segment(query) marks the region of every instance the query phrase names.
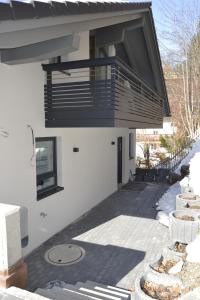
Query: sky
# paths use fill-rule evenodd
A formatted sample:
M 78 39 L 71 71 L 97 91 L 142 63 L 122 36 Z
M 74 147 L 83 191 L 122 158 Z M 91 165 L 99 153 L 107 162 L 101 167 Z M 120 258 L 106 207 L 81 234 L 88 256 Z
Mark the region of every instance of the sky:
M 155 24 L 159 45 L 160 51 L 163 58 L 171 53 L 179 52 L 180 49 L 175 36 L 175 31 L 178 29 L 179 36 L 186 34 L 187 30 L 189 33 L 187 37 L 189 41 L 195 32 L 197 21 L 200 17 L 200 0 L 152 0 L 152 8 Z M 139 2 L 144 2 L 146 1 L 136 0 Z M 183 31 L 185 27 L 185 32 Z

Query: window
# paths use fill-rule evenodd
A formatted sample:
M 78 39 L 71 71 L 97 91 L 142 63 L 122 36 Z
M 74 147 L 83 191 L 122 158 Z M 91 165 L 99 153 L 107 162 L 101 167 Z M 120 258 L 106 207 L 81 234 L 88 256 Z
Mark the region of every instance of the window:
M 57 169 L 56 146 L 56 137 L 44 137 L 40 138 L 36 138 L 36 163 L 37 185 L 37 199 L 39 200 L 59 191 L 64 189 L 62 187 L 58 187 L 57 184 Z
M 129 159 L 133 159 L 134 157 L 134 134 L 133 133 L 129 133 Z
M 90 52 L 90 59 L 95 59 L 96 57 L 96 41 L 95 34 L 92 32 L 90 32 L 89 46 Z

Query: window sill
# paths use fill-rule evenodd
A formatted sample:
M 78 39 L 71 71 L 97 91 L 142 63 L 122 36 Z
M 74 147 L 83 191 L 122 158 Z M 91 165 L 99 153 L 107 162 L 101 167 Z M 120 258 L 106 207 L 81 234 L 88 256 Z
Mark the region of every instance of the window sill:
M 42 199 L 47 197 L 51 195 L 61 191 L 64 190 L 64 187 L 57 186 L 47 191 L 42 192 L 39 194 L 37 194 L 37 201 L 43 200 Z

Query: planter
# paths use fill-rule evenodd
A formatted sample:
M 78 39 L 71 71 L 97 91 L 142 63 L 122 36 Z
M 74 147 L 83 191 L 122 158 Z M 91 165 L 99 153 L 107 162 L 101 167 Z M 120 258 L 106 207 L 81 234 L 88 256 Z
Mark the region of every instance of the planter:
M 182 258 L 184 258 L 186 255 L 186 248 L 187 244 L 178 242 L 177 241 L 171 245 L 163 250 L 163 254 L 168 253 L 170 253 L 171 256 L 178 256 Z
M 181 290 L 182 286 L 182 283 L 180 279 L 176 277 L 171 278 L 173 277 L 164 278 L 161 276 L 155 276 L 155 275 L 151 273 L 147 273 L 141 277 L 138 277 L 135 282 L 135 300 L 148 300 L 157 299 L 161 300 L 168 299 L 172 300 L 173 299 L 177 299 L 177 297 L 171 298 L 162 298 L 158 296 L 157 298 L 149 296 L 146 292 L 143 291 L 145 282 L 151 283 L 151 284 L 164 287 L 164 288 L 168 288 L 172 289 L 172 292 L 177 289 L 177 288 Z
M 170 236 L 171 240 L 174 244 L 176 242 L 180 242 L 186 244 L 187 244 L 191 242 L 195 239 L 200 227 L 200 221 L 199 214 L 190 210 L 186 211 L 182 210 L 177 210 L 170 213 L 170 227 L 169 225 L 170 232 Z
M 166 256 L 161 256 L 161 258 L 156 262 L 150 265 L 150 271 L 153 272 L 154 275 L 161 276 L 163 277 L 163 281 L 165 278 L 166 280 L 170 277 L 168 276 L 172 276 L 172 280 L 174 275 L 175 274 L 181 271 L 183 265 L 183 261 L 181 257 L 181 256 L 171 254 L 173 253 L 168 252 Z M 176 268 L 177 270 L 175 270 L 175 266 Z M 178 269 L 177 268 L 178 266 Z
M 196 212 L 200 214 L 200 204 L 199 203 L 193 204 L 187 203 L 187 204 L 185 207 L 187 211 L 189 209 Z
M 198 287 L 188 292 L 184 293 L 184 291 L 183 293 L 184 287 L 180 279 L 176 277 L 173 281 L 168 281 L 162 282 L 164 281 L 155 282 L 155 278 L 153 278 L 148 273 L 144 275 L 137 278 L 135 282 L 135 300 L 153 300 L 151 299 L 163 300 L 167 299 L 174 300 L 199 300 L 200 291 L 200 287 Z M 171 298 L 164 296 L 163 298 L 159 297 L 152 297 L 146 294 L 143 289 L 142 286 L 143 286 L 145 281 L 147 281 L 151 283 L 161 284 L 162 286 L 172 288 L 172 291 L 176 290 L 177 288 L 180 289 L 180 294 L 182 290 L 183 294 L 178 296 L 177 298 L 175 294 L 175 298 L 171 297 Z
M 187 205 L 200 205 L 200 197 L 192 193 L 186 193 L 182 194 L 178 194 L 176 197 L 176 210 L 180 210 L 187 209 Z
M 141 287 L 144 282 L 145 279 L 143 275 L 142 277 L 138 277 L 135 281 L 135 300 L 152 300 L 152 297 L 149 296 L 145 294 Z

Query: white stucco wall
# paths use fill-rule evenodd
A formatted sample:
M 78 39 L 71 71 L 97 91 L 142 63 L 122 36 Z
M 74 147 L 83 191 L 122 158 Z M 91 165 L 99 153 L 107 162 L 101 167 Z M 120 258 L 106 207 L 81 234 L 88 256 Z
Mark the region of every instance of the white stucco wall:
M 56 129 L 46 129 L 44 125 L 44 97 L 43 93 L 44 75 L 40 63 L 13 66 L 0 65 L 0 183 L 0 202 L 19 205 L 27 207 L 29 212 L 29 245 L 23 250 L 25 255 L 60 230 L 108 196 L 117 190 L 117 137 L 122 135 L 124 144 L 123 169 L 123 183 L 127 182 L 129 178 L 129 148 L 128 129 L 106 128 L 90 128 L 70 129 L 66 128 Z M 33 151 L 31 131 L 26 125 L 30 124 L 33 128 L 35 137 L 54 136 L 58 137 L 58 182 L 65 190 L 38 201 L 36 199 L 36 172 L 35 159 L 30 161 Z M 77 56 L 76 59 L 86 58 L 88 51 L 84 45 L 84 57 Z M 1 130 L 7 130 L 10 136 L 4 137 Z M 72 147 L 79 147 L 80 151 L 74 154 Z M 48 215 L 44 219 L 41 215 L 41 211 Z M 111 145 L 112 141 L 116 141 L 115 145 Z

